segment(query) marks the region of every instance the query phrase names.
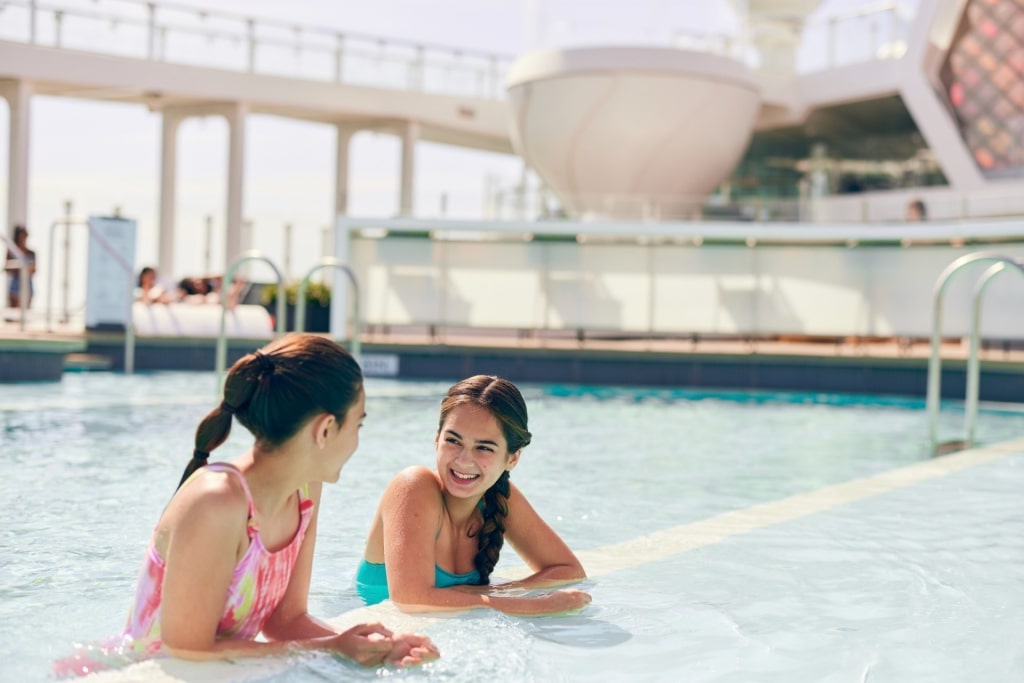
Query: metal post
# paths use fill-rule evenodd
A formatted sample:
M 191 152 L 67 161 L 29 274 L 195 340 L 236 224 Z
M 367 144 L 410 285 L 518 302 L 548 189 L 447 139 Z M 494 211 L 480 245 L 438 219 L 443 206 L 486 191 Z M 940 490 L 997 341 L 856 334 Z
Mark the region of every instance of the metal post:
M 284 275 L 286 279 L 290 277 L 292 261 L 292 237 L 293 227 L 291 223 L 287 223 L 284 227 Z
M 343 35 L 339 34 L 336 37 L 336 41 L 334 67 L 334 82 L 339 83 L 343 82 L 344 72 L 344 45 L 345 39 Z
M 251 18 L 246 19 L 247 25 L 248 44 L 247 69 L 248 73 L 253 73 L 255 70 L 256 48 L 255 21 Z
M 148 15 L 147 29 L 148 29 L 147 41 L 148 47 L 148 60 L 155 60 L 157 56 L 157 51 L 156 6 L 153 2 L 147 3 Z
M 1024 262 L 1000 262 L 988 268 L 976 284 L 974 291 L 967 372 L 967 378 L 965 404 L 965 446 L 969 447 L 974 443 L 980 388 L 980 359 L 979 355 L 980 341 L 981 307 L 983 295 L 991 281 L 1008 267 L 1012 266 L 1024 276 Z
M 941 355 L 940 351 L 942 323 L 942 306 L 944 293 L 953 275 L 968 265 L 978 262 L 1000 262 L 1014 264 L 1013 259 L 990 252 L 977 252 L 957 258 L 939 275 L 933 288 L 933 318 L 931 340 L 931 352 L 928 365 L 926 407 L 928 415 L 928 433 L 933 454 L 938 450 L 938 417 L 941 395 Z
M 64 222 L 65 226 L 64 239 L 63 270 L 63 281 L 62 285 L 63 303 L 63 314 L 61 320 L 62 324 L 68 325 L 70 317 L 69 313 L 70 269 L 71 237 L 69 228 L 73 221 L 71 214 L 72 212 L 72 202 L 68 199 L 65 203 L 65 215 Z
M 37 38 L 37 0 L 30 0 L 29 5 L 29 40 L 30 44 L 36 44 Z
M 55 47 L 60 48 L 62 43 L 62 27 L 63 11 L 55 11 L 54 13 Z
M 204 273 L 208 274 L 213 272 L 212 269 L 212 252 L 213 216 L 207 214 L 205 224 L 205 240 L 204 263 Z

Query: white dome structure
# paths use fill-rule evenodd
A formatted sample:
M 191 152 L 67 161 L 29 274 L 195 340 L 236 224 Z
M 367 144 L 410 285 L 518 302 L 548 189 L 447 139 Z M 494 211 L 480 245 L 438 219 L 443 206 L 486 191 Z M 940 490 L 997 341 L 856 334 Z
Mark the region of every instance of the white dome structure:
M 761 107 L 760 95 L 753 72 L 735 60 L 717 55 L 669 48 L 603 47 L 544 51 L 526 54 L 513 65 L 506 80 L 514 122 L 512 141 L 518 152 L 556 194 L 570 214 L 626 218 L 645 217 L 667 218 L 689 214 L 728 176 L 744 152 Z

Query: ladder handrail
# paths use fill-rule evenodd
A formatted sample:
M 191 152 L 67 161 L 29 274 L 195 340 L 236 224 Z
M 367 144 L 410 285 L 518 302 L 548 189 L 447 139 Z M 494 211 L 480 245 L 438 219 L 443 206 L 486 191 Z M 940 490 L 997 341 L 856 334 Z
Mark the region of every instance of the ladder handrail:
M 975 285 L 972 307 L 972 320 L 967 371 L 967 385 L 965 401 L 965 445 L 969 447 L 973 445 L 977 418 L 980 387 L 980 360 L 979 356 L 981 307 L 982 298 L 988 286 L 993 279 L 1011 266 L 1024 276 L 1024 259 L 1008 262 L 999 262 L 989 267 Z
M 952 276 L 967 266 L 975 263 L 992 262 L 1015 264 L 1015 259 L 992 252 L 977 252 L 959 257 L 948 265 L 938 277 L 933 288 L 934 295 L 933 304 L 933 320 L 931 342 L 931 353 L 928 366 L 926 404 L 928 416 L 928 431 L 930 444 L 933 453 L 937 452 L 938 441 L 937 436 L 937 427 L 941 388 L 941 357 L 940 352 L 943 296 Z
M 225 274 L 221 288 L 221 306 L 220 329 L 217 341 L 215 366 L 216 384 L 216 390 L 218 397 L 222 391 L 223 377 L 226 367 L 227 350 L 226 319 L 228 300 L 225 289 L 233 280 L 238 267 L 244 263 L 255 260 L 264 262 L 270 266 L 276 275 L 278 288 L 278 294 L 276 302 L 275 337 L 281 337 L 285 332 L 286 312 L 285 305 L 284 278 L 281 271 L 271 259 L 260 252 L 254 250 L 246 252 L 230 265 Z
M 307 273 L 301 282 L 299 287 L 296 305 L 296 312 L 295 331 L 300 332 L 305 332 L 306 306 L 306 295 L 311 276 L 321 269 L 329 267 L 343 271 L 347 276 L 353 287 L 353 330 L 351 346 L 351 352 L 358 364 L 361 350 L 361 321 L 360 292 L 358 282 L 352 269 L 337 257 L 322 257 Z

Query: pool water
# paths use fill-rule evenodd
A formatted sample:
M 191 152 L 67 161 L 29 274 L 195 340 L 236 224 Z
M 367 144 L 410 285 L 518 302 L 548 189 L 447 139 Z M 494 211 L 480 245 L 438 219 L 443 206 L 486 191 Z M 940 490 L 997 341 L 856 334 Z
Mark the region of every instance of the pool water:
M 599 572 L 584 584 L 595 600 L 581 615 L 522 620 L 483 610 L 440 619 L 391 616 L 391 623 L 423 629 L 440 645 L 443 659 L 413 671 L 366 670 L 322 654 L 280 662 L 188 670 L 194 680 L 299 680 L 405 678 L 414 680 L 961 681 L 1024 681 L 1024 560 L 1024 519 L 1019 501 L 1024 478 L 1024 442 L 1021 447 L 986 463 L 752 530 L 667 557 L 650 548 L 616 571 Z M 535 438 L 512 475 L 534 505 L 581 556 L 615 544 L 710 518 L 930 460 L 922 402 L 832 395 L 748 394 L 523 385 Z M 148 536 L 189 458 L 195 425 L 216 402 L 212 373 L 164 373 L 130 376 L 96 373 L 66 376 L 60 384 L 4 387 L 0 403 L 0 681 L 47 680 L 53 659 L 69 654 L 75 643 L 92 643 L 121 631 Z M 310 601 L 312 613 L 331 618 L 362 606 L 351 587 L 364 539 L 380 493 L 394 472 L 413 463 L 433 466 L 433 438 L 444 384 L 370 380 L 362 444 L 337 485 L 325 489 Z M 977 430 L 982 443 L 993 444 L 1024 436 L 1024 408 L 1003 406 L 982 412 Z M 228 459 L 250 445 L 247 433 L 238 426 L 214 457 Z M 963 413 L 953 404 L 940 415 L 942 433 L 957 436 Z M 514 572 L 519 560 L 507 549 L 495 573 Z

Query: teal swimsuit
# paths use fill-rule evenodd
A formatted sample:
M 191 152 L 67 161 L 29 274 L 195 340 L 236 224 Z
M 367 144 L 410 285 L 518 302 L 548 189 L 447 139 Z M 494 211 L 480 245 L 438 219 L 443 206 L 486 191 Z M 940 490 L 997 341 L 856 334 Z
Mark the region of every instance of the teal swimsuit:
M 390 598 L 385 564 L 371 563 L 363 559 L 358 569 L 356 579 L 356 591 L 369 606 Z M 458 585 L 478 585 L 481 577 L 476 569 L 464 574 L 452 574 L 435 564 L 435 586 L 439 588 L 445 588 Z

